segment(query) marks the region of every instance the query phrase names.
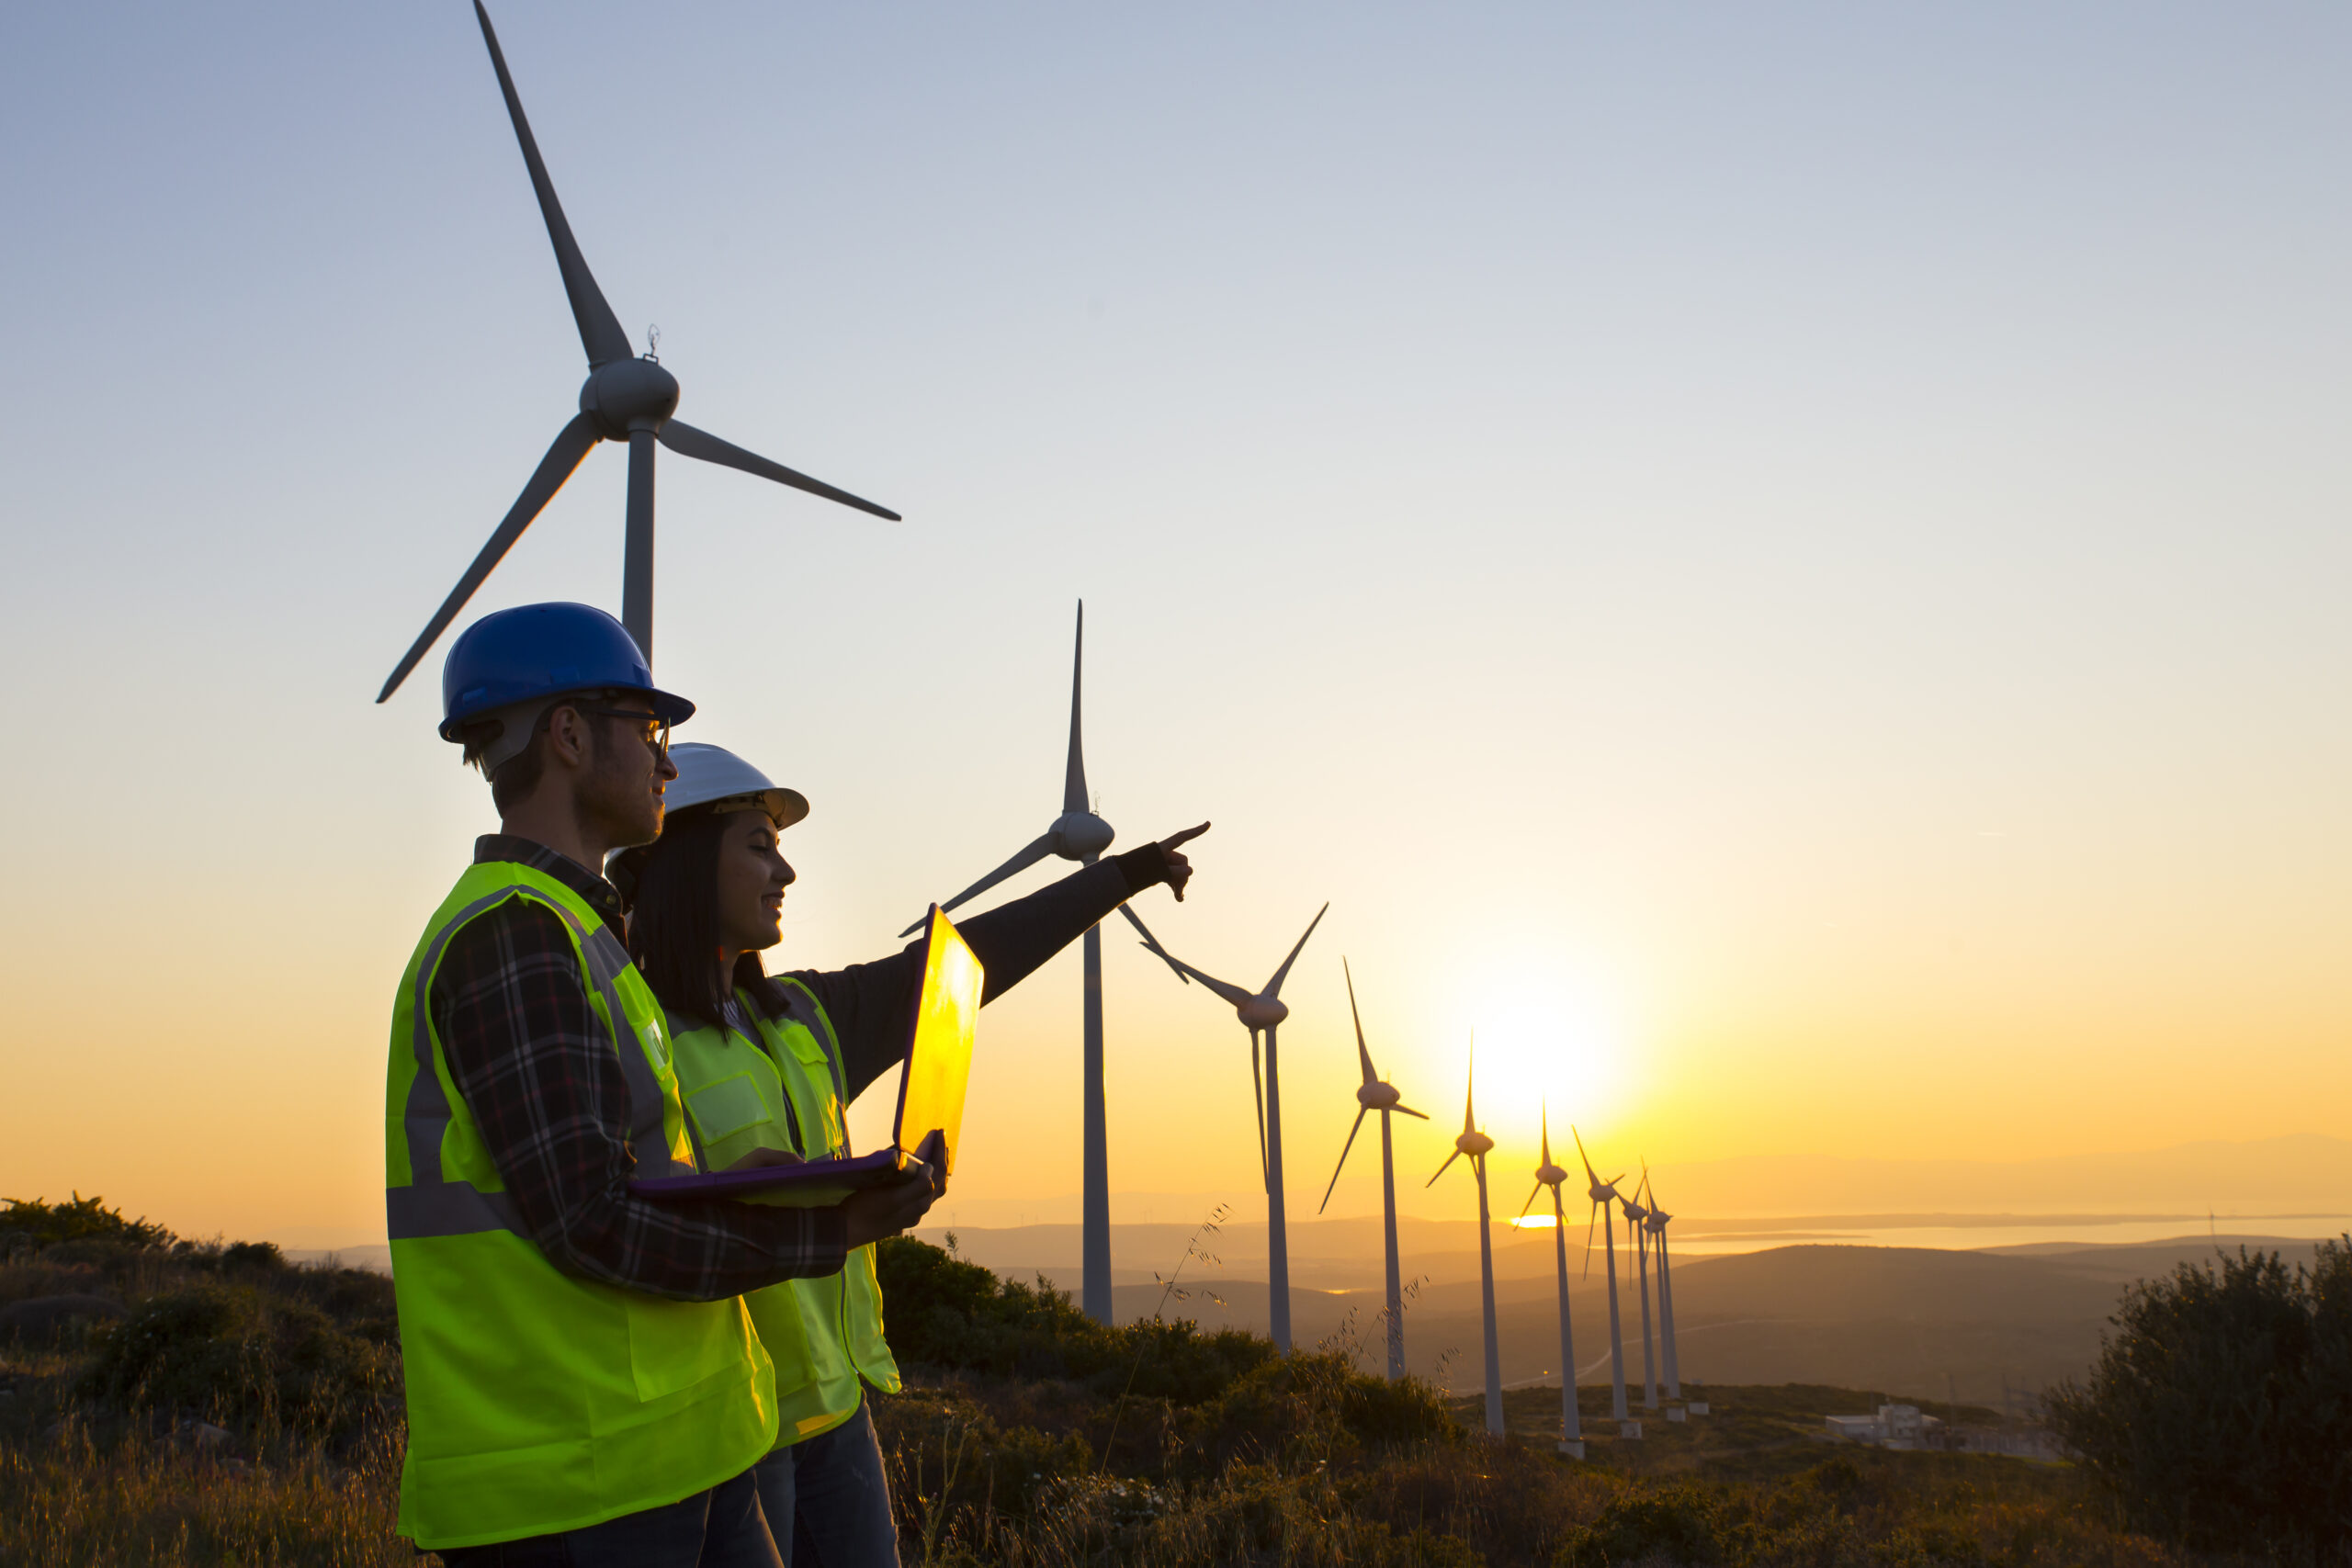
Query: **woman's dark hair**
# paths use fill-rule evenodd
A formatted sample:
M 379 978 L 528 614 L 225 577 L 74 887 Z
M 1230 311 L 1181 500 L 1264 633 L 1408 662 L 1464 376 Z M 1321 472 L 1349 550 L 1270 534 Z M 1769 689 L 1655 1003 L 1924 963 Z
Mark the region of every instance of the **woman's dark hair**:
M 628 924 L 629 948 L 635 964 L 664 1008 L 723 1028 L 728 990 L 720 985 L 717 962 L 719 950 L 717 868 L 727 818 L 707 809 L 691 809 L 670 817 L 655 844 L 627 857 L 635 869 L 634 900 Z M 759 978 L 765 973 L 756 953 L 741 954 L 730 981 L 740 986 Z

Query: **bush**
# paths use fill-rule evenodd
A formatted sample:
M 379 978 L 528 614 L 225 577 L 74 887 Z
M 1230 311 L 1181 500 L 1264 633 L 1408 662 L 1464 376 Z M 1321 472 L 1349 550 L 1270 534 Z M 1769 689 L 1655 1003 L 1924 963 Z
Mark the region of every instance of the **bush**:
M 1206 1461 L 1218 1468 L 1240 1459 L 1295 1461 L 1333 1459 L 1363 1450 L 1385 1450 L 1414 1444 L 1449 1445 L 1462 1441 L 1462 1430 L 1439 1395 L 1427 1385 L 1410 1379 L 1393 1384 L 1357 1371 L 1345 1355 L 1332 1352 L 1295 1352 L 1286 1357 L 1266 1359 L 1194 1412 L 1186 1424 L 1187 1443 Z
M 1131 1385 L 1134 1395 L 1189 1405 L 1214 1398 L 1244 1373 L 1272 1358 L 1270 1343 L 1236 1329 L 1204 1334 L 1191 1321 L 1151 1321 L 1114 1328 L 1097 1323 L 1072 1304 L 1068 1295 L 1046 1285 L 1001 1280 L 989 1270 L 914 1238 L 896 1237 L 878 1244 L 876 1257 L 888 1335 L 895 1354 L 905 1361 L 1007 1377 L 1070 1380 L 1114 1396 Z
M 71 1201 L 52 1204 L 41 1200 L 0 1199 L 0 1252 L 1 1258 L 21 1251 L 37 1251 L 63 1242 L 112 1242 L 140 1250 L 168 1247 L 177 1239 L 165 1226 L 142 1219 L 126 1219 L 118 1208 L 108 1207 L 100 1196 L 83 1198 L 76 1190 Z
M 1608 1503 L 1597 1519 L 1570 1532 L 1555 1557 L 1555 1563 L 1583 1565 L 1633 1563 L 1657 1557 L 1696 1568 L 1723 1562 L 1724 1553 L 1717 1528 L 1713 1495 L 1696 1484 L 1685 1483 L 1647 1491 L 1626 1490 Z
M 152 1297 L 119 1323 L 99 1326 L 90 1336 L 95 1355 L 76 1382 L 76 1394 L 119 1408 L 157 1407 L 201 1415 L 226 1424 L 251 1427 L 274 1421 L 299 1430 L 343 1436 L 385 1404 L 400 1379 L 394 1352 L 337 1328 L 323 1314 L 300 1302 L 265 1297 L 252 1289 L 204 1284 Z
M 2087 1382 L 2064 1384 L 2049 1404 L 2051 1423 L 2140 1528 L 2198 1546 L 2241 1551 L 2250 1543 L 2293 1554 L 2341 1551 L 2352 1540 L 2352 1240 L 2320 1244 L 2313 1265 L 2288 1268 L 2278 1254 L 2241 1253 L 2208 1265 L 2182 1264 L 2172 1276 L 2130 1287 Z

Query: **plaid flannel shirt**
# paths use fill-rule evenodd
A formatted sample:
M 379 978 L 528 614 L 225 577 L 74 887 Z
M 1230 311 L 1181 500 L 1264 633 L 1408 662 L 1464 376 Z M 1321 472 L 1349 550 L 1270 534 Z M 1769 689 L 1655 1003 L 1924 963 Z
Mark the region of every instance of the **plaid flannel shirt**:
M 449 1066 L 527 1233 L 558 1268 L 580 1277 L 664 1297 L 702 1302 L 728 1298 L 786 1279 L 836 1273 L 845 1258 L 844 1224 L 838 1210 L 763 1207 L 718 1201 L 658 1204 L 631 1196 L 627 1187 L 636 1163 L 628 1143 L 629 1096 L 613 1038 L 589 1006 L 586 982 L 563 921 L 535 901 L 515 898 L 474 919 L 449 942 L 428 1001 Z M 622 936 L 620 898 L 605 878 L 533 840 L 493 833 L 477 840 L 476 862 L 512 861 L 553 876 L 579 894 Z

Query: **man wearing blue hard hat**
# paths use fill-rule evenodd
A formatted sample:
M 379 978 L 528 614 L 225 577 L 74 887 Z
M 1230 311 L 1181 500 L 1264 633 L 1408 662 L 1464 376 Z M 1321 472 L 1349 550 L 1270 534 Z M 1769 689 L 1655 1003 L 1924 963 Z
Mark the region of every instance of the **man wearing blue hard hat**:
M 778 1562 L 749 1472 L 777 1437 L 773 1371 L 740 1298 L 782 1280 L 835 1273 L 850 1249 L 911 1226 L 938 1193 L 922 1172 L 822 1210 L 635 1198 L 628 1181 L 695 1168 L 662 1007 L 628 957 L 618 895 L 597 871 L 612 851 L 653 840 L 662 823 L 669 731 L 695 707 L 655 686 L 641 653 L 617 621 L 590 606 L 548 603 L 485 615 L 457 640 L 445 664 L 443 735 L 486 775 L 501 821 L 429 923 L 402 979 L 393 1018 L 386 1111 L 387 1200 L 409 1409 L 400 1529 L 452 1565 L 653 1563 L 744 1568 Z

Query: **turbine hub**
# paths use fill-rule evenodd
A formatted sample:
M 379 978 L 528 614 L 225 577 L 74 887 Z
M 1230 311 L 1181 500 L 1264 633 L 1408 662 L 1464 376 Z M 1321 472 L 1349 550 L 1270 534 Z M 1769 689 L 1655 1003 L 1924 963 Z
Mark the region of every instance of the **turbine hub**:
M 1540 1184 L 1556 1188 L 1568 1179 L 1570 1173 L 1565 1169 L 1555 1165 L 1547 1164 L 1539 1167 L 1535 1174 Z
M 1474 1157 L 1483 1156 L 1495 1147 L 1495 1140 L 1480 1132 L 1471 1131 L 1460 1134 L 1455 1141 L 1457 1151 Z
M 1253 1030 L 1263 1030 L 1277 1026 L 1288 1017 L 1289 1009 L 1276 998 L 1254 997 L 1239 1006 L 1237 1010 L 1243 1025 Z
M 1356 1091 L 1356 1097 L 1363 1109 L 1384 1111 L 1392 1109 L 1401 1102 L 1401 1092 L 1387 1083 L 1376 1081 L 1361 1085 Z
M 582 386 L 579 408 L 593 419 L 602 438 L 625 442 L 634 429 L 658 431 L 674 412 L 681 394 L 676 378 L 650 358 L 611 360 L 593 370 Z
M 1588 1188 L 1588 1195 L 1591 1201 L 1597 1204 L 1605 1204 L 1615 1199 L 1617 1195 L 1612 1185 L 1600 1182 L 1596 1180 Z
M 1115 829 L 1104 820 L 1091 811 L 1064 812 L 1056 819 L 1047 833 L 1055 853 L 1063 858 L 1079 862 L 1099 855 L 1114 840 Z

